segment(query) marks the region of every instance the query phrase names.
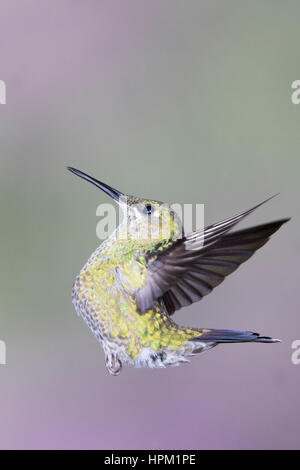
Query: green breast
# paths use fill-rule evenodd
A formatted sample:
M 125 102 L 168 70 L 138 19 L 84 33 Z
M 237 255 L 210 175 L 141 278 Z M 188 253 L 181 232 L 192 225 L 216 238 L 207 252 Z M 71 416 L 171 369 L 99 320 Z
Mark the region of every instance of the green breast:
M 104 341 L 110 342 L 123 349 L 129 357 L 133 359 L 141 352 L 144 347 L 157 351 L 167 347 L 175 350 L 195 335 L 194 331 L 180 328 L 168 317 L 161 302 L 156 302 L 152 309 L 143 314 L 138 313 L 134 296 L 135 290 L 145 285 L 147 274 L 147 269 L 143 255 L 133 244 L 121 240 L 116 243 L 105 243 L 96 250 L 80 273 L 75 282 L 73 291 L 77 311 L 81 314 L 94 333 Z

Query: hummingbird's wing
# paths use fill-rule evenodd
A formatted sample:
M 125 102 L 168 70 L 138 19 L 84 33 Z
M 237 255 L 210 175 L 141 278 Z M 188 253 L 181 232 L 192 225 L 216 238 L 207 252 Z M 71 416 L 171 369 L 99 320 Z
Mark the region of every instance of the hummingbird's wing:
M 197 301 L 209 293 L 242 263 L 252 256 L 257 249 L 264 245 L 272 234 L 278 230 L 281 225 L 289 219 L 285 219 L 227 234 L 229 230 L 263 203 L 261 203 L 248 211 L 216 224 L 209 226 L 202 231 L 192 233 L 177 241 L 168 249 L 152 254 L 148 261 L 148 271 L 145 285 L 136 291 L 135 296 L 138 309 L 142 314 L 151 308 L 155 300 L 162 298 L 170 315 L 181 308 Z
M 169 290 L 164 293 L 162 297 L 168 312 L 171 316 L 177 310 L 199 300 L 204 296 L 208 294 L 225 279 L 225 277 L 235 271 L 239 266 L 253 255 L 257 249 L 261 248 L 269 239 L 270 236 L 279 229 L 281 225 L 290 219 L 285 219 L 257 226 L 227 234 L 220 238 L 214 245 L 203 251 L 202 255 L 189 266 L 189 268 L 175 284 L 171 286 Z

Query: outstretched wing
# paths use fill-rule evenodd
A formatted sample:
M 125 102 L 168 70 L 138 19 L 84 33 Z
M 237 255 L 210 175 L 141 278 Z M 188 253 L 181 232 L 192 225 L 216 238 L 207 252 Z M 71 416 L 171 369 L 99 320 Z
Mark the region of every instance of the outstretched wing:
M 195 263 L 191 264 L 189 268 L 178 281 L 165 292 L 162 297 L 168 312 L 171 316 L 177 310 L 199 300 L 204 296 L 208 294 L 225 279 L 225 277 L 237 269 L 239 266 L 253 255 L 257 249 L 261 248 L 268 240 L 271 235 L 279 229 L 281 225 L 290 219 L 286 219 L 277 221 L 243 230 L 237 231 L 222 237 L 211 247 L 203 253 Z
M 179 240 L 166 250 L 152 255 L 148 262 L 148 272 L 145 286 L 136 291 L 135 296 L 138 309 L 142 313 L 150 309 L 156 299 L 162 298 L 170 315 L 181 308 L 197 301 L 209 293 L 243 262 L 247 260 L 257 249 L 264 245 L 269 238 L 287 219 L 274 222 L 228 234 L 226 233 L 241 220 L 252 212 L 263 203 L 261 203 L 248 211 L 214 225 L 209 226 L 200 232 L 194 232 Z

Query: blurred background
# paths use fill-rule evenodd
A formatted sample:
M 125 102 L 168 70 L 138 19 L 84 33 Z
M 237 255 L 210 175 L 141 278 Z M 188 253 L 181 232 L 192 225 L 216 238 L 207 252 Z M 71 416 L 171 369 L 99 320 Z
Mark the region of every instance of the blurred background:
M 299 286 L 299 143 L 300 107 L 291 103 L 291 83 L 299 78 L 299 22 L 300 6 L 298 1 L 178 0 L 2 0 L 0 7 L 0 78 L 7 83 L 7 105 L 0 105 L 1 256 L 0 339 L 7 343 L 7 365 L 0 367 L 0 448 L 213 449 L 300 448 L 300 366 L 291 364 L 292 342 L 300 337 Z M 252 330 L 283 339 L 283 344 L 222 345 L 180 367 L 161 370 L 125 368 L 118 378 L 107 375 L 102 348 L 72 307 L 71 296 L 72 281 L 100 241 L 96 238 L 97 205 L 111 201 L 105 194 L 65 171 L 67 164 L 80 169 L 127 193 L 170 202 L 205 203 L 205 223 L 212 223 L 246 209 L 275 193 L 281 194 L 248 218 L 243 227 L 288 216 L 294 217 L 258 253 L 211 294 L 198 303 L 177 313 L 176 320 L 187 326 Z

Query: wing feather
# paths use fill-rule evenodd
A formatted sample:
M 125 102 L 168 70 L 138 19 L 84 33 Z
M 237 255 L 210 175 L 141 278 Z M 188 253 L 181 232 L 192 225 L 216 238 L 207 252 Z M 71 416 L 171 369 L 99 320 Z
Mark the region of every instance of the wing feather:
M 235 271 L 239 266 L 253 255 L 255 251 L 264 245 L 268 240 L 271 234 L 278 230 L 286 220 L 282 220 L 271 223 L 244 230 L 225 236 L 205 253 L 205 256 L 199 258 L 199 261 L 192 267 L 191 271 L 187 271 L 179 281 L 180 284 L 192 275 L 198 280 L 198 298 L 192 302 L 188 302 L 181 303 L 174 290 L 174 286 L 170 286 L 170 288 L 162 297 L 165 303 L 167 310 L 170 315 L 180 308 L 188 305 L 208 294 L 225 279 L 225 277 Z M 249 239 L 249 231 L 258 238 L 251 238 L 251 244 L 248 243 Z M 247 249 L 245 249 L 245 240 L 247 240 Z M 172 302 L 168 301 L 169 296 L 171 296 Z M 177 301 L 173 301 L 175 296 Z M 243 248 L 238 248 L 243 245 Z M 167 303 L 165 301 L 167 296 Z
M 227 232 L 241 220 L 262 204 L 261 203 L 248 211 L 214 225 L 209 226 L 201 232 L 194 232 L 179 240 L 172 246 L 164 251 L 151 254 L 151 258 L 148 263 L 148 272 L 145 286 L 136 291 L 135 296 L 138 308 L 141 314 L 150 309 L 156 300 L 162 298 L 167 310 L 170 315 L 179 309 L 197 301 L 208 294 L 239 266 L 253 255 L 255 251 L 264 245 L 272 234 L 278 230 L 282 224 L 290 219 L 284 219 L 231 233 Z

